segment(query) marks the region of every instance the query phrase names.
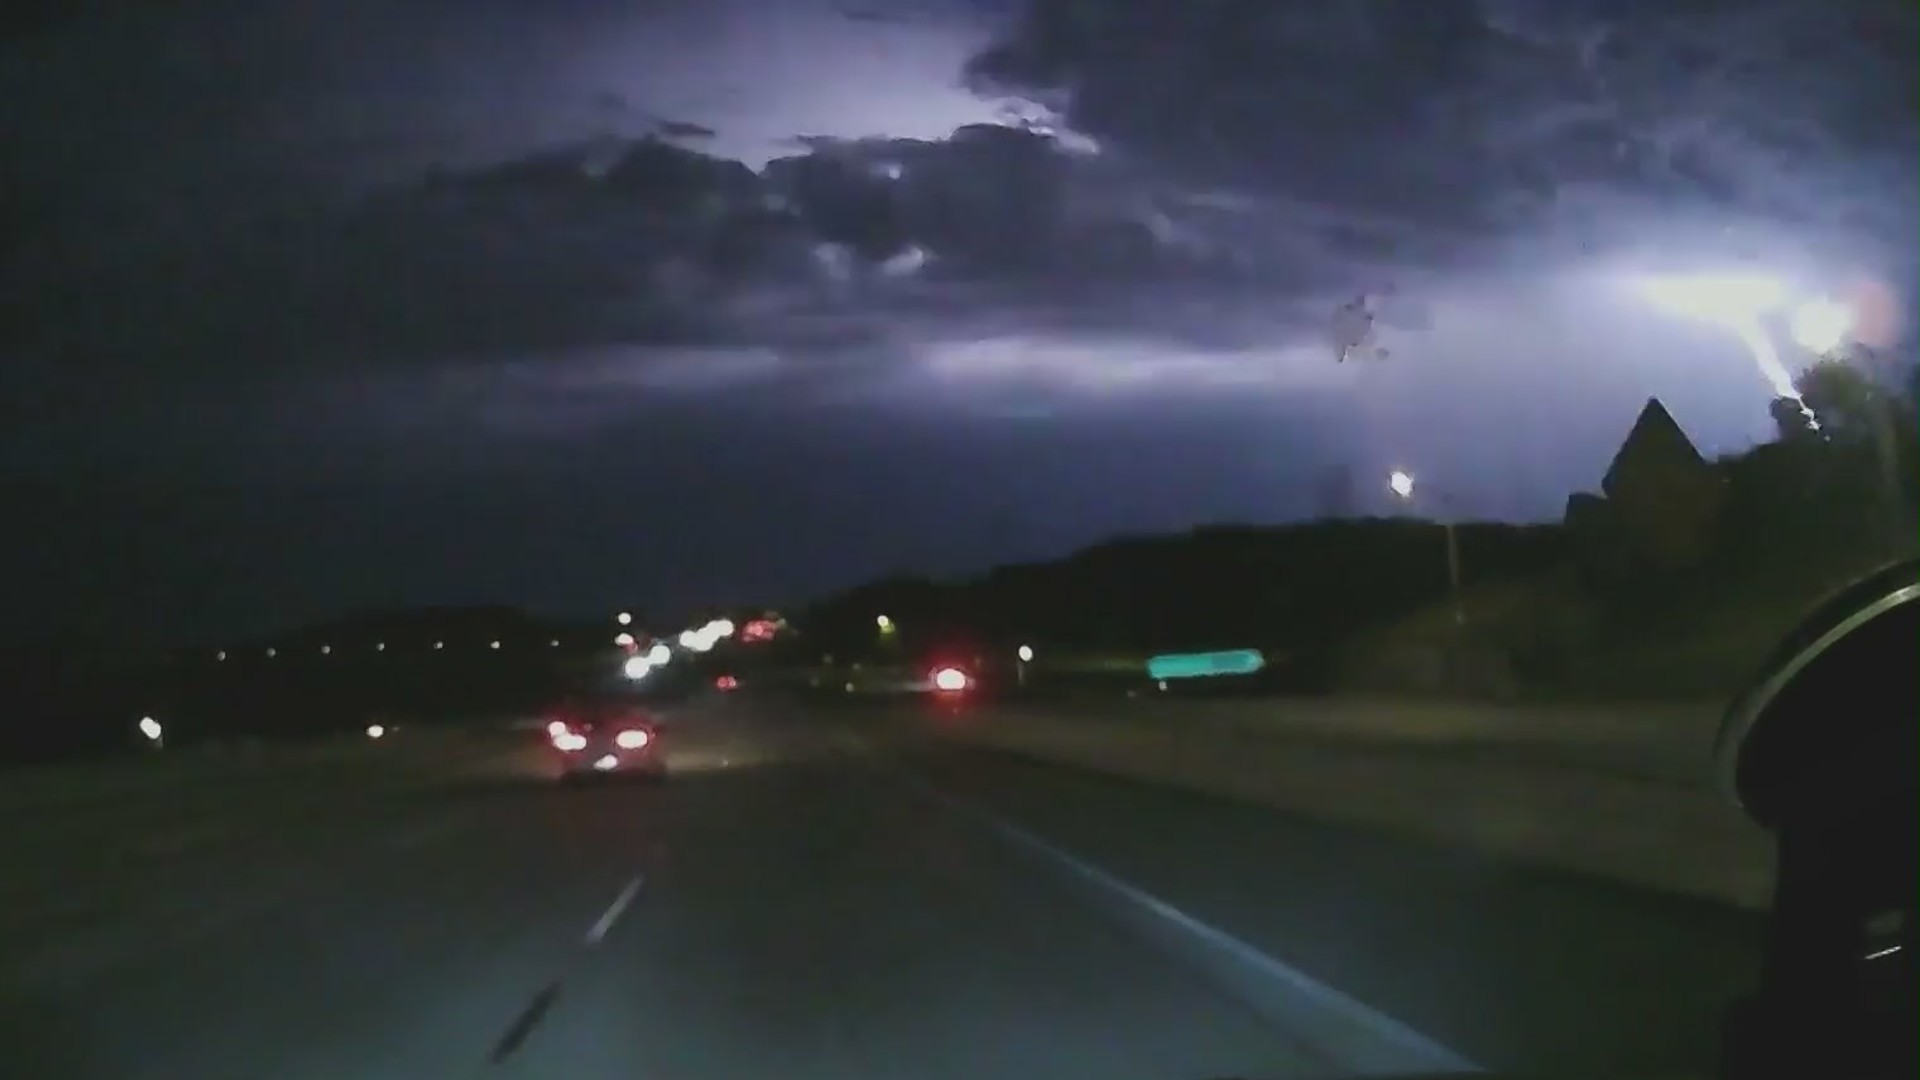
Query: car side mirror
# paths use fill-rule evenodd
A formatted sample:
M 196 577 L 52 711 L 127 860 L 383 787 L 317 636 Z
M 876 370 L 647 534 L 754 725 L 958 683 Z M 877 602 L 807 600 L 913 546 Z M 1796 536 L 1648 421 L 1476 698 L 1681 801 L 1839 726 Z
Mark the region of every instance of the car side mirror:
M 1904 739 L 1910 744 L 1920 723 L 1920 676 L 1913 664 L 1920 651 L 1920 560 L 1908 560 L 1886 568 L 1836 594 L 1813 610 L 1780 644 L 1728 710 L 1716 741 L 1716 770 L 1721 790 L 1762 826 L 1779 833 L 1782 824 L 1842 813 L 1847 805 L 1913 779 L 1914 758 L 1878 759 L 1866 750 Z M 1865 772 L 1835 773 L 1840 764 L 1852 764 Z
M 1717 776 L 1724 792 L 1776 838 L 1778 869 L 1758 991 L 1732 1011 L 1726 1032 L 1723 1076 L 1735 1080 L 1764 1076 L 1913 1076 L 1920 1072 L 1916 1054 L 1915 896 L 1920 876 L 1920 739 L 1920 559 L 1887 567 L 1822 603 L 1786 638 L 1727 712 L 1716 747 Z

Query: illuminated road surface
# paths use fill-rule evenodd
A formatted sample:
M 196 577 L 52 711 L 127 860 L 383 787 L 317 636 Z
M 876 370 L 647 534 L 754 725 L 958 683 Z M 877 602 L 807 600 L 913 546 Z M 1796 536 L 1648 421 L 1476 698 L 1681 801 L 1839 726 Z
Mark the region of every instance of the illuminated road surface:
M 884 718 L 851 722 L 743 700 L 675 721 L 677 777 L 668 786 L 566 791 L 537 783 L 538 754 L 518 750 L 468 778 L 326 801 L 252 790 L 220 816 L 93 808 L 12 840 L 0 896 L 0 1043 L 11 1074 L 66 1078 L 627 1077 L 1167 1078 L 1336 1076 L 1360 1066 L 1704 1064 L 1720 999 L 1751 972 L 1752 927 L 1733 916 L 1564 879 L 1544 878 L 1279 818 L 1269 813 L 902 741 Z

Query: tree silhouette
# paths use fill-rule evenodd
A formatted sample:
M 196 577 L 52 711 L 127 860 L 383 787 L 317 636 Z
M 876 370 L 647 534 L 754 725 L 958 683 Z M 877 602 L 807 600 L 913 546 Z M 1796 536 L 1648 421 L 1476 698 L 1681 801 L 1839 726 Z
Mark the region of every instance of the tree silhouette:
M 1858 440 L 1871 439 L 1879 427 L 1888 420 L 1890 403 L 1887 394 L 1856 367 L 1842 360 L 1825 358 L 1811 366 L 1795 380 L 1796 390 L 1817 419 L 1821 429 L 1835 439 Z

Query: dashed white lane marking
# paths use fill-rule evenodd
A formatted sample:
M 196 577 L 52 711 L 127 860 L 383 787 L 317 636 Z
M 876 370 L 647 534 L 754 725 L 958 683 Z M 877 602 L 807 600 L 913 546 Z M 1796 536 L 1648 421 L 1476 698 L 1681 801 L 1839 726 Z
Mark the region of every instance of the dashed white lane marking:
M 564 988 L 566 977 L 564 973 L 544 985 L 528 1002 L 509 1024 L 490 1052 L 489 1059 L 492 1064 L 500 1064 L 516 1053 L 552 1011 Z M 583 948 L 590 949 L 600 944 L 643 888 L 645 874 L 637 874 L 626 883 L 607 908 L 587 931 L 582 942 Z M 569 966 L 582 960 L 583 953 L 575 955 Z
M 501 1064 L 518 1051 L 551 1010 L 562 992 L 562 983 L 557 980 L 548 984 L 535 994 L 515 1018 L 492 1048 L 489 1055 L 490 1063 Z
M 625 885 L 609 906 L 589 929 L 584 937 L 584 943 L 589 946 L 598 945 L 611 930 L 643 887 L 645 878 L 643 874 L 638 874 Z

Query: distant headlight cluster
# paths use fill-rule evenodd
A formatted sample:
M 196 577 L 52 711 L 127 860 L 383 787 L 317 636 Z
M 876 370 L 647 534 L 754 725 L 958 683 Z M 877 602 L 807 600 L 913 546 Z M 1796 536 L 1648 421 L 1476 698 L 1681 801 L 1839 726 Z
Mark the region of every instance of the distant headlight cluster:
M 722 619 L 715 619 L 698 628 L 684 631 L 680 634 L 678 640 L 681 646 L 693 652 L 703 653 L 711 650 L 719 641 L 732 636 L 736 628 L 732 620 Z

